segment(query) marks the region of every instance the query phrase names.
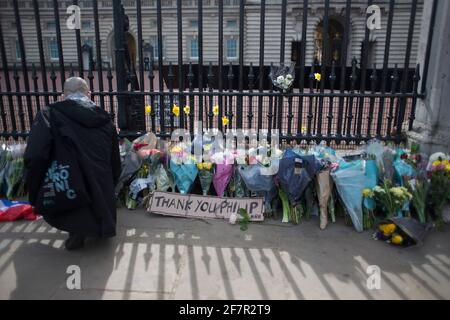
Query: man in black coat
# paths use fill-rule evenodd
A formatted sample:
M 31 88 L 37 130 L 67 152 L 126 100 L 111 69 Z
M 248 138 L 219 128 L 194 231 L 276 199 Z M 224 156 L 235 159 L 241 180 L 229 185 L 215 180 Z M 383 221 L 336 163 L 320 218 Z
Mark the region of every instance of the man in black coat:
M 79 174 L 87 177 L 84 181 L 85 187 L 89 195 L 90 203 L 69 211 L 47 213 L 42 212 L 44 219 L 55 228 L 69 232 L 69 237 L 65 243 L 66 249 L 70 250 L 82 247 L 86 237 L 113 237 L 116 233 L 116 205 L 114 189 L 120 175 L 121 167 L 117 132 L 108 113 L 94 104 L 89 98 L 89 89 L 83 78 L 73 77 L 66 80 L 64 87 L 64 100 L 52 104 L 37 114 L 27 141 L 27 148 L 25 153 L 26 179 L 30 203 L 35 205 L 48 169 L 55 146 L 54 132 L 53 128 L 65 127 L 70 129 L 73 134 L 74 143 L 77 147 L 76 152 L 80 170 Z

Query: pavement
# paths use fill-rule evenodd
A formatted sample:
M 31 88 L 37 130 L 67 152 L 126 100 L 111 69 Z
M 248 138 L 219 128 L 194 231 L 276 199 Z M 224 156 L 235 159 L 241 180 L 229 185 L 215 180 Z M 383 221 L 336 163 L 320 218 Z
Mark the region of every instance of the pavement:
M 247 231 L 221 220 L 196 220 L 159 216 L 140 210 L 131 211 L 120 210 L 118 214 L 118 234 L 114 239 L 90 240 L 82 250 L 69 252 L 64 249 L 66 234 L 51 227 L 43 221 L 20 221 L 0 224 L 0 299 L 372 299 L 450 299 L 450 226 L 445 226 L 444 230 L 429 232 L 422 247 L 400 248 L 371 239 L 371 232 L 357 233 L 340 219 L 322 232 L 318 227 L 318 220 L 314 218 L 296 226 L 271 220 L 261 223 L 251 223 Z M 374 264 L 381 269 L 380 287 L 369 289 L 367 279 L 373 274 L 366 269 Z M 79 267 L 81 289 L 68 289 L 67 283 L 74 283 L 70 268 L 74 265 Z

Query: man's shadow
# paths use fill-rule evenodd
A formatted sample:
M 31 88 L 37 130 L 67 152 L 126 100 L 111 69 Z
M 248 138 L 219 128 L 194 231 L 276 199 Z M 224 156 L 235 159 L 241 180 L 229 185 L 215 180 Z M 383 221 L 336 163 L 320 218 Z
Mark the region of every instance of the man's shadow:
M 103 299 L 104 289 L 113 270 L 114 265 L 114 252 L 118 244 L 112 239 L 88 240 L 85 247 L 80 250 L 68 252 L 64 247 L 64 240 L 68 237 L 64 232 L 36 234 L 38 239 L 27 239 L 19 244 L 13 239 L 5 250 L 9 249 L 12 253 L 0 267 L 0 276 L 6 284 L 2 297 L 8 298 L 5 294 L 8 290 L 12 290 L 8 299 Z M 113 258 L 102 259 L 98 264 L 92 263 L 99 252 L 104 252 L 103 257 L 111 257 L 112 250 Z M 78 284 L 82 285 L 80 289 L 76 288 Z M 95 273 L 94 278 L 89 274 Z M 77 280 L 78 275 L 80 280 Z

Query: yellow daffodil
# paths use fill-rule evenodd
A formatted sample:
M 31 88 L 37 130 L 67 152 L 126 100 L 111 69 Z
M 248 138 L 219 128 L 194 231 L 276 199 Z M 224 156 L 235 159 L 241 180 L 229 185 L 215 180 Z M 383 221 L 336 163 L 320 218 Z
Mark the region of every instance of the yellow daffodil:
M 403 238 L 402 236 L 398 234 L 394 234 L 391 239 L 391 241 L 393 244 L 400 245 L 403 243 Z
M 173 105 L 172 111 L 175 116 L 178 117 L 180 113 L 180 109 L 179 106 L 175 105 Z
M 222 119 L 222 125 L 225 126 L 229 123 L 229 120 L 227 116 L 223 116 Z
M 190 111 L 190 106 L 185 106 L 183 109 L 185 114 L 188 115 L 189 115 Z
M 320 81 L 321 81 L 321 74 L 320 73 L 316 73 L 314 74 L 315 80 Z
M 369 198 L 373 196 L 373 191 L 371 189 L 367 188 L 365 189 L 364 189 L 362 193 L 363 195 L 363 197 L 368 198 Z
M 152 107 L 150 105 L 146 105 L 145 110 L 145 114 L 150 114 L 152 110 Z
M 219 112 L 219 107 L 220 106 L 217 105 L 213 106 L 213 112 L 214 116 L 218 116 Z
M 204 168 L 204 164 L 202 163 L 197 163 L 197 167 L 199 170 L 203 170 Z

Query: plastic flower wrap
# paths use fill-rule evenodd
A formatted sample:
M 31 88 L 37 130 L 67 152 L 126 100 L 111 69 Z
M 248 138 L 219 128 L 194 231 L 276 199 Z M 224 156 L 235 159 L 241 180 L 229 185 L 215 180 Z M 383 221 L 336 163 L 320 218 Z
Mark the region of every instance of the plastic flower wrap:
M 174 183 L 170 171 L 166 170 L 166 169 L 162 163 L 160 163 L 156 169 L 155 173 L 156 181 L 156 189 L 160 191 L 168 191 L 170 188 L 173 192 L 174 190 Z
M 249 193 L 244 181 L 239 173 L 239 165 L 238 165 L 234 167 L 234 171 L 232 177 L 232 178 L 228 186 L 230 195 L 231 196 L 238 198 L 248 197 Z
M 428 168 L 429 168 L 429 173 L 428 173 L 430 181 L 429 192 L 430 208 L 434 213 L 438 227 L 442 227 L 443 223 L 443 208 L 445 204 L 450 200 L 450 162 L 445 154 L 441 153 L 437 153 L 430 156 Z
M 366 178 L 364 174 L 363 160 L 356 160 L 349 162 L 341 161 L 339 164 L 339 168 L 331 173 L 334 182 L 339 195 L 343 203 L 347 213 L 350 217 L 356 230 L 359 232 L 363 232 L 363 223 L 362 194 L 366 182 Z
M 427 179 L 416 178 L 408 181 L 407 186 L 408 191 L 410 192 L 412 196 L 411 203 L 417 216 L 418 220 L 422 223 L 426 223 L 426 201 L 430 184 Z
M 197 164 L 198 172 L 198 174 L 201 186 L 203 195 L 207 195 L 211 185 L 213 178 L 213 164 L 210 162 L 203 162 Z
M 290 203 L 294 205 L 298 202 L 304 191 L 321 167 L 321 164 L 314 155 L 310 155 L 300 156 L 290 150 L 287 149 L 282 159 L 280 160 L 277 178 L 282 188 L 287 194 Z
M 285 151 L 283 158 L 279 161 L 279 167 L 277 175 L 277 180 L 280 184 L 279 193 L 283 208 L 283 217 L 282 222 L 289 222 L 298 223 L 301 216 L 300 199 L 305 190 L 314 178 L 315 174 L 321 169 L 321 164 L 314 155 L 309 155 L 301 156 L 289 149 Z
M 403 186 L 411 179 L 415 176 L 415 171 L 412 165 L 407 162 L 407 160 L 409 156 L 405 151 L 398 149 L 397 153 L 397 157 L 394 161 L 393 166 L 394 166 L 395 180 L 402 186 Z
M 330 174 L 330 167 L 325 167 L 317 173 L 315 181 L 316 190 L 319 203 L 320 213 L 320 229 L 325 229 L 327 225 L 328 221 L 328 205 L 332 191 L 333 186 Z
M 277 194 L 277 190 L 273 179 L 274 175 L 265 175 L 263 174 L 265 167 L 257 163 L 258 164 L 243 165 L 239 165 L 238 168 L 239 173 L 246 186 L 249 191 L 254 192 L 265 197 L 265 213 L 272 213 L 272 208 L 271 204 Z
M 216 192 L 218 196 L 223 196 L 226 189 L 233 173 L 234 158 L 232 154 L 228 152 L 220 152 L 213 155 L 212 158 L 215 164 L 215 168 L 213 176 L 213 185 Z
M 394 173 L 395 173 L 394 166 L 394 162 L 396 158 L 396 154 L 395 150 L 391 149 L 392 148 L 386 146 L 384 150 L 382 155 L 383 171 L 383 180 L 386 180 L 393 181 Z
M 174 181 L 180 193 L 185 194 L 189 192 L 197 176 L 198 170 L 195 160 L 191 155 L 189 151 L 189 146 L 183 143 L 178 143 L 170 149 L 170 169 L 173 175 Z
M 135 209 L 138 206 L 143 203 L 144 199 L 153 191 L 155 190 L 156 186 L 156 177 L 148 172 L 148 168 L 145 168 L 145 164 L 141 169 L 137 176 L 137 178 L 132 181 L 129 188 L 129 194 L 126 203 L 127 208 L 131 210 Z M 147 173 L 147 176 L 144 174 Z
M 292 64 L 287 66 L 282 65 L 278 67 L 273 67 L 271 70 L 270 77 L 272 82 L 274 86 L 281 90 L 285 92 L 288 92 L 291 88 L 293 84 L 295 76 L 295 66 L 296 65 Z
M 122 168 L 121 173 L 115 191 L 117 196 L 120 192 L 124 186 L 130 179 L 141 167 L 143 160 L 139 158 L 136 152 L 132 148 L 123 158 L 121 166 Z

